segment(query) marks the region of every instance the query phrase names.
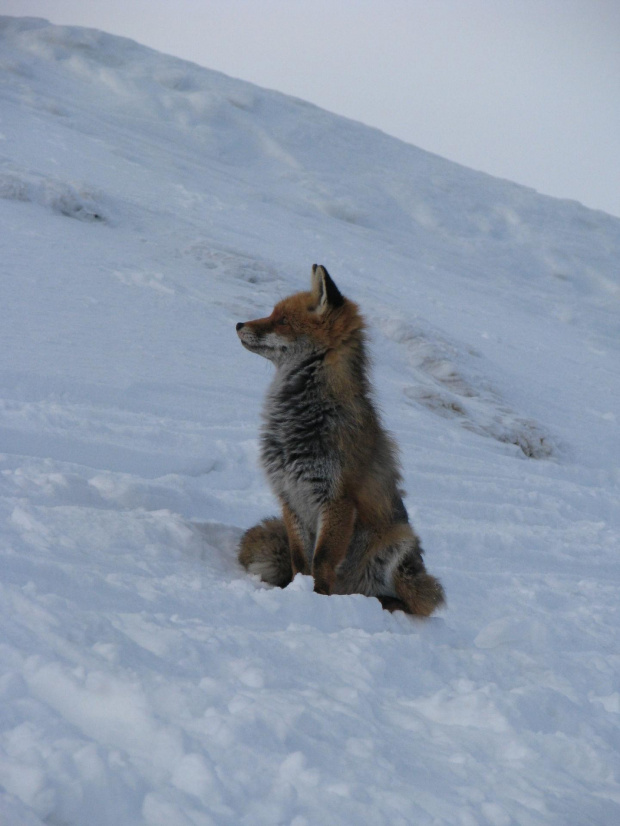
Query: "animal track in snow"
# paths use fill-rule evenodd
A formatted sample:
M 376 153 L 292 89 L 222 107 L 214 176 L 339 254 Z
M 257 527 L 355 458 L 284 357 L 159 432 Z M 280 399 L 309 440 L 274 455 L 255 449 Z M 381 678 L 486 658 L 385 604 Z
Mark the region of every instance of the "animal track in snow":
M 272 284 L 280 280 L 274 268 L 268 264 L 257 259 L 245 256 L 238 253 L 215 248 L 206 241 L 197 241 L 185 249 L 182 253 L 193 258 L 216 276 L 227 280 L 233 278 L 259 287 L 264 284 Z
M 84 186 L 77 186 L 60 180 L 31 173 L 9 171 L 11 172 L 0 172 L 0 199 L 37 204 L 46 208 L 57 214 L 76 219 L 85 222 L 98 222 L 107 223 L 109 219 L 108 211 L 103 202 L 103 194 Z

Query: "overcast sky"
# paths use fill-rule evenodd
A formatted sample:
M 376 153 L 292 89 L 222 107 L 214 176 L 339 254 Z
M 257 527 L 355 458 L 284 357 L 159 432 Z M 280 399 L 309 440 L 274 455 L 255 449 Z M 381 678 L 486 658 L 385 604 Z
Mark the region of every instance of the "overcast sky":
M 534 187 L 544 193 L 572 199 L 620 216 L 620 0 L 0 0 L 0 14 L 40 16 L 57 23 L 89 26 L 133 38 L 143 44 L 269 88 L 285 92 L 373 126 L 413 144 L 473 168 Z

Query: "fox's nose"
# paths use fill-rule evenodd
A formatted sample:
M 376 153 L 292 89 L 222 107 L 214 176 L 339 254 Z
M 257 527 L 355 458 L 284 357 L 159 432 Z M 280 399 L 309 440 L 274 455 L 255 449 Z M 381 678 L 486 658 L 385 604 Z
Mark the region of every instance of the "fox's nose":
M 236 329 L 237 331 L 241 330 L 244 326 L 244 323 L 242 322 L 240 322 L 236 324 Z

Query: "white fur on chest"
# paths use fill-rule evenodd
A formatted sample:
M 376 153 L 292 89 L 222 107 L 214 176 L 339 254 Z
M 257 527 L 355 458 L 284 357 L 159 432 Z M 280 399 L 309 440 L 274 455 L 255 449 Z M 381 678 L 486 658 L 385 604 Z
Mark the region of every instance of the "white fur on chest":
M 321 495 L 334 477 L 334 460 L 331 451 L 311 450 L 311 457 L 298 455 L 299 439 L 299 422 L 293 405 L 289 405 L 282 392 L 289 375 L 284 371 L 278 370 L 269 389 L 264 408 L 263 451 L 264 466 L 273 490 L 292 510 L 305 534 L 305 545 L 313 545 L 317 533 L 321 510 Z M 307 446 L 319 447 L 319 434 L 309 428 L 303 437 Z M 322 485 L 319 480 L 325 480 Z

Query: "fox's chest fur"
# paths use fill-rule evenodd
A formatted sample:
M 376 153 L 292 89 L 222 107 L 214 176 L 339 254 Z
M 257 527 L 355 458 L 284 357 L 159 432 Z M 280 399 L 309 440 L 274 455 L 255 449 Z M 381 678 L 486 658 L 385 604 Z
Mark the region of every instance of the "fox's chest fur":
M 264 468 L 275 493 L 289 505 L 303 523 L 309 533 L 314 535 L 320 507 L 334 496 L 334 480 L 338 478 L 339 460 L 336 439 L 337 430 L 342 424 L 342 411 L 325 390 L 322 356 L 316 354 L 294 368 L 278 370 L 268 393 L 263 413 L 264 423 L 262 434 L 262 459 Z

